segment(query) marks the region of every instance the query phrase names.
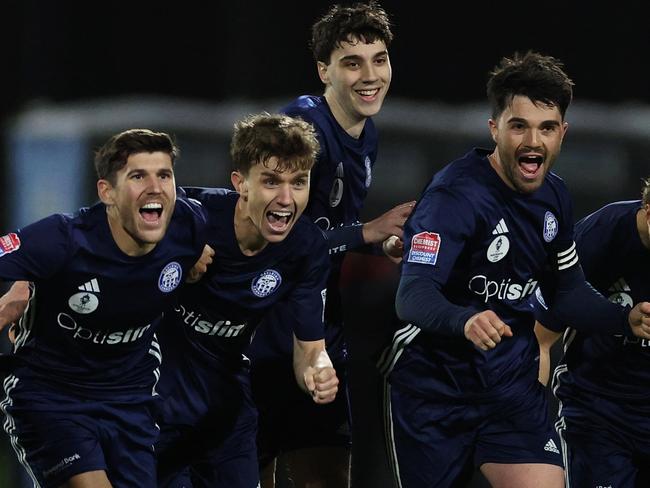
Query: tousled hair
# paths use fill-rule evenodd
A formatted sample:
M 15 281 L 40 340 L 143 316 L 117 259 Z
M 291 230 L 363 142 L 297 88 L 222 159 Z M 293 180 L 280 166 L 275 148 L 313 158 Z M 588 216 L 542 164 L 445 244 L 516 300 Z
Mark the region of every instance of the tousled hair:
M 500 62 L 489 74 L 489 79 L 487 85 L 487 94 L 492 113 L 492 118 L 497 119 L 505 109 L 511 104 L 514 97 L 518 95 L 527 97 L 534 103 L 557 107 L 563 120 L 573 95 L 572 90 L 574 83 L 565 72 L 563 63 L 554 57 L 543 55 L 533 51 L 529 51 L 522 55 L 517 52 L 511 58 L 503 57 Z
M 383 41 L 387 49 L 393 38 L 389 16 L 379 4 L 374 0 L 367 3 L 356 3 L 350 6 L 334 5 L 320 18 L 312 25 L 310 46 L 315 60 L 329 65 L 332 52 L 340 46 L 342 42 L 349 41 L 372 43 L 378 40 Z
M 313 126 L 301 119 L 292 117 L 282 114 L 270 114 L 265 112 L 260 114 L 255 114 L 235 123 L 230 148 L 231 159 L 235 170 L 247 176 L 251 167 L 256 164 L 267 166 L 272 158 L 277 158 L 277 165 L 273 169 L 280 172 L 287 171 L 310 170 L 315 162 L 320 147 Z

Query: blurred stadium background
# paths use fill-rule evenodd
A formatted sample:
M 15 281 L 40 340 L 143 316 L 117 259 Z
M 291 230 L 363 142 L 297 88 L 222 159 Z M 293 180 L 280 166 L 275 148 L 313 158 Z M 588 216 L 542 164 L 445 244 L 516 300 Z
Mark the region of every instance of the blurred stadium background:
M 182 148 L 176 174 L 179 185 L 229 186 L 228 145 L 233 121 L 250 113 L 276 110 L 299 94 L 322 92 L 307 44 L 311 22 L 333 2 L 263 1 L 216 2 L 166 6 L 161 3 L 88 2 L 82 6 L 67 2 L 9 1 L 3 8 L 3 86 L 0 103 L 0 226 L 7 231 L 54 212 L 71 211 L 96 200 L 91 154 L 109 135 L 127 128 L 146 127 L 173 133 Z M 504 2 L 476 7 L 467 5 L 427 6 L 419 2 L 388 0 L 381 3 L 393 18 L 396 38 L 390 50 L 394 82 L 376 123 L 380 133 L 380 151 L 363 217 L 370 219 L 401 201 L 415 199 L 436 170 L 474 146 L 491 146 L 487 128 L 488 110 L 484 99 L 486 74 L 501 56 L 532 48 L 561 58 L 576 84 L 574 103 L 567 115 L 570 128 L 555 171 L 565 179 L 574 199 L 576 220 L 612 200 L 638 198 L 642 178 L 650 175 L 650 85 L 647 64 L 650 35 L 639 7 L 620 3 L 601 11 L 568 3 L 527 6 Z M 354 488 L 390 488 L 379 429 L 378 378 L 371 364 L 389 336 L 397 269 L 380 258 L 350 254 L 343 280 L 348 314 L 353 410 L 355 421 Z M 6 435 L 0 433 L 0 487 L 22 488 L 23 483 Z M 0 351 L 9 349 L 2 334 Z M 484 486 L 477 476 L 471 486 Z

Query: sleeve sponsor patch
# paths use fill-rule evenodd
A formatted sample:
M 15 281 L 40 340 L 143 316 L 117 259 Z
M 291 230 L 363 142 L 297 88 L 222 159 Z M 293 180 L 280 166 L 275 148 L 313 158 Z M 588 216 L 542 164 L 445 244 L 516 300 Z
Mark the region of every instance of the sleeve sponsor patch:
M 419 263 L 432 265 L 436 264 L 441 241 L 439 234 L 430 232 L 422 232 L 412 236 L 411 245 L 407 261 L 414 263 Z
M 0 257 L 6 254 L 8 254 L 17 250 L 20 248 L 20 240 L 17 234 L 13 233 L 10 233 L 1 237 L 0 238 Z

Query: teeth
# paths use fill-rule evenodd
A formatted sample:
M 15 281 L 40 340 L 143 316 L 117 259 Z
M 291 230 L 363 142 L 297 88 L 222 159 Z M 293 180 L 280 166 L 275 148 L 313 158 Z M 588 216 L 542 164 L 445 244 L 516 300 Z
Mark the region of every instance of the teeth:
M 371 96 L 377 93 L 378 89 L 374 89 L 372 90 L 358 90 L 357 93 L 364 96 Z
M 151 202 L 153 203 L 148 203 L 141 207 L 142 209 L 153 210 L 157 210 L 162 209 L 162 205 L 159 203 L 155 203 Z

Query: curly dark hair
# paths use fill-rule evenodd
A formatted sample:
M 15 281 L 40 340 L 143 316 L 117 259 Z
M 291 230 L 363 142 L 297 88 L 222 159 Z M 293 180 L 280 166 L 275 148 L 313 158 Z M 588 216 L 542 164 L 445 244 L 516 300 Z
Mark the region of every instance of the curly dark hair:
M 342 42 L 350 40 L 362 41 L 366 43 L 372 43 L 380 39 L 388 48 L 393 38 L 389 17 L 385 10 L 374 0 L 367 3 L 356 3 L 351 6 L 334 5 L 320 18 L 313 24 L 310 46 L 315 60 L 329 64 L 332 52 L 340 46 Z

